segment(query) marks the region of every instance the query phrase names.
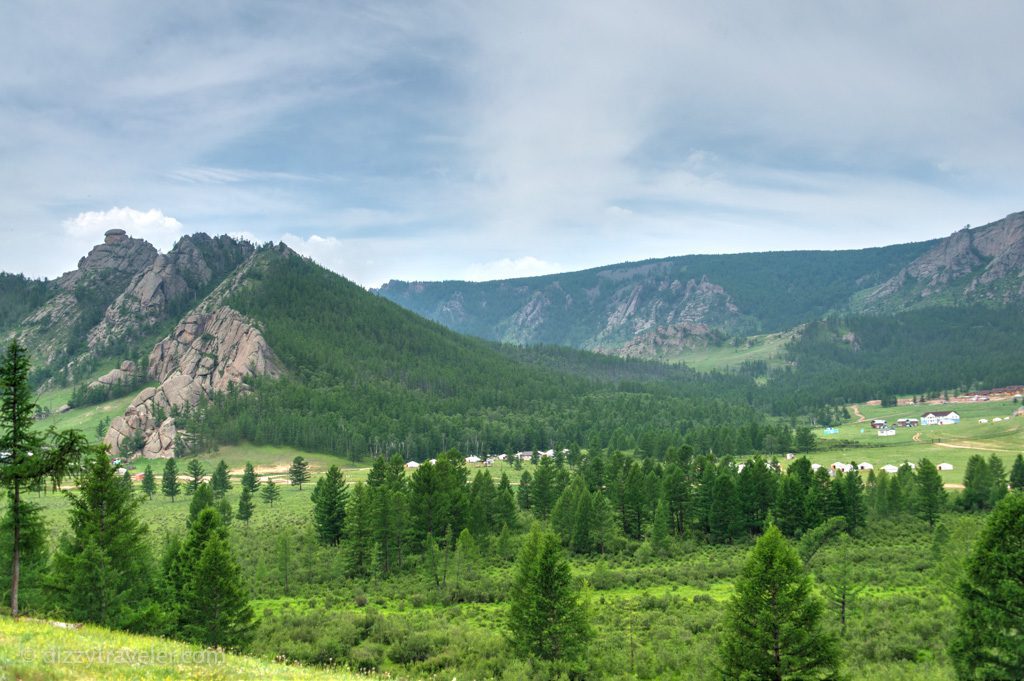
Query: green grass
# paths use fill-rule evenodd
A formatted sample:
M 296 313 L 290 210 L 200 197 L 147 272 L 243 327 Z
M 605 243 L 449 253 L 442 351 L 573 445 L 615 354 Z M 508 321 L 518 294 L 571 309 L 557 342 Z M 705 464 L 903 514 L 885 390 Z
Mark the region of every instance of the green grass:
M 245 656 L 231 655 L 165 639 L 131 634 L 88 625 L 73 629 L 60 627 L 48 622 L 25 619 L 17 621 L 4 617 L 0 619 L 0 680 L 32 681 L 58 679 L 159 680 L 180 678 L 247 681 L 251 679 L 347 679 L 366 678 L 340 670 L 324 670 L 279 664 Z
M 709 346 L 700 349 L 684 350 L 673 357 L 673 361 L 684 363 L 699 371 L 721 370 L 736 367 L 746 361 L 766 361 L 770 367 L 782 365 L 782 352 L 784 347 L 793 337 L 793 331 L 749 337 L 747 344 L 736 347 L 730 345 L 716 346 Z

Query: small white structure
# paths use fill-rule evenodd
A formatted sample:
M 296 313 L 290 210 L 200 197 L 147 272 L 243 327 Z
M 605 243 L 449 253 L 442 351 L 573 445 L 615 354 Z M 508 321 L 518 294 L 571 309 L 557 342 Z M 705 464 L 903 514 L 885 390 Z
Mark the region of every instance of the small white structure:
M 989 420 L 984 418 L 980 418 L 978 422 L 981 424 L 985 424 L 989 423 Z
M 822 468 L 821 464 L 813 463 L 811 465 L 811 469 L 812 471 L 816 471 Z
M 472 456 L 465 457 L 464 461 L 468 464 L 474 464 L 481 463 L 480 457 L 474 455 L 470 455 Z
M 410 461 L 406 463 L 404 467 L 407 469 L 416 469 L 420 467 L 419 463 L 415 461 Z
M 992 419 L 992 422 L 995 423 L 1001 422 L 1003 419 L 999 417 L 996 417 Z
M 431 465 L 435 465 L 437 464 L 437 460 L 435 457 L 434 459 L 430 459 L 429 462 Z
M 921 424 L 925 426 L 936 425 L 951 425 L 960 423 L 960 417 L 958 413 L 954 411 L 936 411 L 923 414 L 921 418 Z
M 541 451 L 539 452 L 539 456 L 545 458 L 553 458 L 554 456 L 554 451 L 552 448 L 551 450 Z
M 497 459 L 502 461 L 506 461 L 508 459 L 508 455 L 504 453 L 497 455 Z
M 896 435 L 895 429 L 889 428 L 885 428 L 878 431 L 878 437 L 890 437 Z
M 937 465 L 937 470 L 942 471 L 952 471 L 955 467 L 949 463 L 941 463 Z
M 894 465 L 890 464 L 888 465 L 884 465 L 881 470 L 888 474 L 897 474 L 900 468 Z
M 795 459 L 795 454 L 793 453 L 786 453 L 785 455 L 785 459 L 787 460 L 791 460 Z
M 858 470 L 863 471 L 870 471 L 874 469 L 874 467 L 871 463 L 865 462 L 861 462 L 858 466 Z
M 902 465 L 904 465 L 908 466 L 911 470 L 916 469 L 916 464 L 911 462 L 906 462 Z
M 830 467 L 833 472 L 841 472 L 846 473 L 853 470 L 853 465 L 840 462 L 834 462 Z

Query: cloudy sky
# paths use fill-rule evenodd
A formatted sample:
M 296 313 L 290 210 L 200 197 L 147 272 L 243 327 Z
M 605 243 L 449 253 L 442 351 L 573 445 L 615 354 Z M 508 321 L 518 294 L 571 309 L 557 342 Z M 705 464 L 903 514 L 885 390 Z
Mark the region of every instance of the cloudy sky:
M 502 278 L 685 253 L 859 247 L 944 236 L 967 223 L 979 225 L 1024 209 L 1024 40 L 1024 3 L 1009 1 L 706 2 L 573 0 L 562 2 L 338 2 L 189 0 L 167 3 L 5 0 L 0 9 L 0 269 L 50 277 L 69 269 L 109 227 L 123 227 L 166 250 L 181 235 L 198 231 L 243 234 L 256 241 L 281 240 L 365 286 L 392 279 Z

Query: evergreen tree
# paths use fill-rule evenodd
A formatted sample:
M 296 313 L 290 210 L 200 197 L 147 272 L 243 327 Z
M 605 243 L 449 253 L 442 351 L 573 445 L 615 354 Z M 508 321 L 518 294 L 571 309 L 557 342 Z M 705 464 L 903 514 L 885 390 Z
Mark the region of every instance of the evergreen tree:
M 485 471 L 477 471 L 470 486 L 467 525 L 475 537 L 483 540 L 498 528 L 495 516 L 495 502 L 496 490 L 489 472 Z
M 668 552 L 670 539 L 669 532 L 669 515 L 667 499 L 663 496 L 658 502 L 653 519 L 650 538 L 652 548 L 660 555 L 664 555 Z
M 180 625 L 183 636 L 205 646 L 219 646 L 231 649 L 241 648 L 251 637 L 253 614 L 243 587 L 239 569 L 223 533 L 213 531 L 202 544 L 196 561 L 188 567 L 183 583 L 180 605 Z M 202 511 L 201 517 L 218 513 L 213 508 Z
M 511 528 L 516 526 L 516 501 L 514 492 L 507 474 L 503 472 L 497 488 L 494 507 L 494 514 L 495 520 L 498 526 Z
M 770 681 L 824 679 L 835 679 L 838 675 L 839 653 L 836 639 L 824 630 L 821 622 L 822 604 L 812 591 L 810 577 L 804 570 L 796 551 L 786 541 L 776 527 L 771 524 L 758 540 L 736 582 L 735 592 L 728 607 L 720 649 L 722 669 L 726 678 Z
M 260 483 L 256 475 L 253 465 L 249 462 L 246 462 L 241 481 L 241 485 L 243 488 L 248 489 L 251 494 L 254 495 L 259 491 Z
M 1024 640 L 1021 635 L 1021 624 L 1024 619 L 1024 575 L 1021 571 L 1024 559 L 1024 495 L 1014 494 L 1003 499 L 989 516 L 966 566 L 966 574 L 960 586 L 959 618 L 950 653 L 959 678 L 965 680 L 1019 679 L 1024 668 Z
M 186 523 L 187 527 L 191 525 L 205 508 L 213 508 L 215 502 L 214 495 L 210 487 L 207 483 L 200 483 L 196 489 L 190 502 L 189 511 L 189 517 Z
M 866 516 L 866 507 L 863 482 L 858 470 L 855 466 L 842 476 L 842 514 L 846 519 L 848 531 L 852 533 L 865 524 Z
M 297 485 L 301 492 L 302 484 L 309 482 L 310 476 L 308 468 L 308 462 L 301 456 L 296 456 L 293 461 L 289 469 L 289 479 L 292 485 Z
M 964 489 L 959 498 L 959 505 L 965 510 L 983 510 L 989 507 L 992 495 L 993 485 L 990 468 L 981 455 L 975 454 L 968 459 L 963 480 Z
M 590 540 L 594 549 L 602 553 L 606 551 L 616 537 L 616 528 L 613 509 L 609 500 L 603 493 L 597 492 L 590 495 L 591 516 L 589 521 L 590 531 Z
M 1016 491 L 1020 491 L 1024 490 L 1024 455 L 1018 454 L 1011 469 L 1009 482 L 1010 488 Z
M 189 462 L 186 468 L 186 471 L 189 477 L 186 483 L 185 490 L 186 495 L 193 495 L 202 482 L 205 475 L 205 471 L 201 462 L 197 459 L 193 458 Z
M 311 496 L 313 503 L 313 519 L 318 539 L 322 545 L 337 545 L 341 539 L 344 528 L 345 514 L 348 501 L 348 486 L 341 471 L 336 465 L 332 465 L 324 476 L 317 481 Z
M 517 501 L 520 509 L 526 511 L 532 508 L 531 498 L 532 484 L 532 477 L 529 471 L 524 471 L 521 476 L 517 496 Z
M 210 486 L 215 497 L 219 499 L 224 497 L 227 492 L 232 486 L 230 482 L 229 471 L 228 467 L 225 461 L 221 460 L 215 469 L 210 481 Z
M 463 457 L 455 450 L 449 450 L 439 455 L 435 464 L 424 464 L 411 475 L 408 488 L 408 507 L 412 541 L 415 546 L 422 546 L 427 536 L 432 535 L 436 538 L 443 537 L 450 526 L 456 534 L 465 526 L 468 508 L 467 473 Z M 454 545 L 445 545 L 445 550 L 454 550 Z
M 267 481 L 260 491 L 262 501 L 272 506 L 274 502 L 280 498 L 280 491 L 272 478 L 268 478 Z
M 177 465 L 175 459 L 171 458 L 166 461 L 162 476 L 161 487 L 163 495 L 170 497 L 173 503 L 176 497 L 180 492 L 180 484 L 177 478 Z
M 151 578 L 151 561 L 145 537 L 147 530 L 138 518 L 140 501 L 125 486 L 104 452 L 96 452 L 87 459 L 78 481 L 78 493 L 69 493 L 71 534 L 63 538 L 54 563 L 56 598 L 63 612 L 76 621 L 93 622 L 107 627 L 147 630 L 160 620 L 154 616 L 155 604 Z
M 1002 461 L 995 453 L 990 455 L 988 464 L 989 470 L 989 477 L 991 481 L 991 490 L 989 496 L 988 507 L 993 508 L 1003 498 L 1008 494 L 1008 487 L 1006 473 Z
M 790 537 L 798 537 L 805 527 L 805 492 L 797 475 L 790 472 L 782 478 L 779 488 L 774 515 L 780 530 Z
M 925 458 L 919 462 L 916 477 L 917 486 L 914 498 L 916 515 L 929 523 L 929 527 L 934 527 L 935 523 L 944 507 L 946 499 L 946 495 L 940 474 L 935 466 L 929 459 Z
M 409 530 L 409 516 L 403 460 L 398 456 L 389 457 L 381 457 L 376 461 L 367 478 L 372 518 L 373 538 L 377 548 L 376 556 L 379 572 L 383 576 L 388 576 L 402 564 L 404 544 Z
M 247 527 L 255 507 L 255 504 L 252 497 L 252 494 L 248 488 L 243 487 L 240 496 L 236 517 L 240 520 L 244 521 Z
M 5 455 L 0 462 L 0 486 L 8 491 L 10 500 L 9 511 L 12 544 L 10 594 L 11 614 L 16 618 L 19 614 L 18 596 L 20 584 L 21 554 L 24 547 L 22 532 L 31 522 L 31 512 L 21 495 L 40 480 L 51 479 L 56 484 L 91 449 L 85 437 L 77 431 L 51 432 L 47 438 L 33 429 L 36 409 L 28 379 L 30 365 L 27 351 L 16 340 L 12 339 L 0 364 L 0 449 Z
M 715 543 L 727 543 L 739 538 L 743 531 L 744 523 L 737 500 L 736 487 L 733 474 L 730 466 L 722 466 L 722 470 L 716 476 L 713 487 L 709 520 L 709 532 L 710 540 Z
M 519 654 L 549 661 L 573 662 L 583 657 L 592 634 L 588 621 L 586 607 L 573 583 L 569 564 L 562 554 L 557 537 L 549 531 L 543 531 L 535 525 L 521 550 L 515 566 L 511 589 L 508 622 L 512 635 L 512 645 Z
M 155 476 L 152 469 L 151 465 L 147 464 L 142 481 L 142 490 L 151 501 L 156 492 Z
M 368 488 L 365 484 L 359 483 L 353 487 L 346 515 L 346 527 L 345 531 L 346 543 L 346 559 L 347 571 L 350 576 L 359 577 L 369 575 L 373 553 L 372 501 Z
M 124 487 L 130 493 L 134 491 L 134 486 L 132 478 L 130 471 L 125 470 L 121 477 L 121 482 Z M 35 491 L 39 491 L 42 489 L 42 485 L 43 481 L 40 480 L 36 482 L 39 484 L 39 490 L 32 490 Z
M 555 475 L 555 467 L 548 458 L 543 458 L 536 468 L 531 485 L 530 496 L 530 501 L 533 512 L 539 518 L 546 520 L 560 492 L 556 486 Z

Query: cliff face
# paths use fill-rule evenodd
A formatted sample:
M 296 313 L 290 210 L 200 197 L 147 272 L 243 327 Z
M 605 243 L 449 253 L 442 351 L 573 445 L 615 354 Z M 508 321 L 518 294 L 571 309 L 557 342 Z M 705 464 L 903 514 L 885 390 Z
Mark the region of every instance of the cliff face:
M 26 345 L 32 348 L 37 362 L 48 365 L 69 358 L 69 347 L 74 348 L 80 340 L 79 336 L 95 324 L 107 308 L 134 278 L 153 264 L 158 256 L 157 250 L 145 240 L 131 238 L 122 230 L 111 230 L 106 233 L 104 242 L 96 246 L 79 262 L 76 270 L 66 273 L 53 282 L 54 295 L 21 324 L 21 336 Z
M 245 390 L 244 379 L 252 375 L 280 376 L 281 365 L 254 323 L 229 307 L 219 306 L 208 312 L 195 312 L 183 318 L 172 333 L 157 344 L 149 355 L 149 377 L 159 382 L 159 386 L 146 388 L 134 399 L 123 416 L 114 420 L 104 440 L 113 453 L 120 453 L 125 439 L 140 433 L 145 443 L 143 450 L 146 457 L 170 457 L 174 455 L 174 443 L 177 432 L 174 420 L 170 415 L 173 409 L 197 405 L 203 397 L 227 390 L 231 384 L 241 390 Z
M 1015 213 L 1003 219 L 975 229 L 965 228 L 942 240 L 877 288 L 865 295 L 863 308 L 917 307 L 943 297 L 950 300 L 984 300 L 1001 303 L 1012 303 L 1020 300 L 1024 292 L 1024 213 Z
M 253 245 L 223 236 L 212 238 L 203 233 L 182 238 L 169 253 L 157 255 L 147 267 L 135 275 L 127 287 L 105 311 L 103 319 L 88 332 L 88 347 L 95 352 L 115 342 L 147 331 L 176 311 L 180 312 L 197 302 L 197 294 L 236 268 L 254 251 Z

